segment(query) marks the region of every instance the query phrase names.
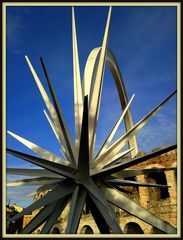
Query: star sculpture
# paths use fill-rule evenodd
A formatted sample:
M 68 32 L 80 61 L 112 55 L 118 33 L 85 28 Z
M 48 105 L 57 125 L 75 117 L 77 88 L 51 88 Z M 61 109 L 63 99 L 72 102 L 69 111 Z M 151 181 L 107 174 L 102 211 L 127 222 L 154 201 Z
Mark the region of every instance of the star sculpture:
M 110 6 L 103 40 L 102 47 L 94 49 L 90 54 L 87 61 L 84 73 L 83 83 L 81 85 L 75 21 L 74 12 L 72 8 L 73 63 L 74 77 L 74 92 L 75 124 L 76 138 L 74 143 L 70 135 L 46 68 L 43 59 L 40 58 L 41 62 L 51 95 L 53 103 L 50 100 L 41 82 L 28 57 L 25 57 L 31 71 L 45 103 L 50 115 L 44 111 L 54 133 L 60 144 L 62 153 L 66 158 L 62 158 L 19 136 L 9 131 L 8 133 L 36 153 L 39 157 L 34 156 L 20 152 L 11 149 L 7 149 L 7 153 L 27 161 L 41 167 L 36 169 L 23 169 L 7 168 L 8 174 L 33 176 L 35 178 L 19 180 L 8 182 L 8 186 L 39 185 L 47 184 L 49 191 L 42 197 L 8 220 L 8 223 L 14 221 L 35 210 L 40 209 L 38 213 L 24 228 L 21 233 L 27 234 L 32 232 L 44 223 L 40 233 L 44 234 L 49 232 L 69 201 L 71 202 L 70 207 L 67 225 L 64 233 L 77 233 L 77 231 L 84 205 L 86 204 L 94 219 L 101 233 L 123 233 L 116 219 L 114 210 L 111 208 L 111 204 L 118 207 L 166 233 L 176 233 L 176 228 L 153 214 L 127 196 L 126 191 L 123 186 L 168 187 L 164 185 L 125 180 L 125 178 L 146 174 L 162 172 L 169 168 L 131 170 L 130 167 L 159 155 L 175 149 L 176 145 L 165 148 L 140 157 L 137 156 L 138 151 L 135 134 L 147 123 L 176 92 L 176 91 L 169 96 L 155 108 L 137 123 L 133 125 L 130 109 L 129 108 L 134 96 L 128 101 L 121 73 L 115 57 L 107 47 L 108 36 L 111 13 L 111 8 Z M 115 81 L 123 111 L 98 153 L 94 157 L 94 149 L 96 137 L 96 130 L 100 106 L 104 68 L 106 62 L 109 66 Z M 115 142 L 111 144 L 114 135 L 123 119 L 124 120 L 127 132 Z M 124 156 L 131 153 L 131 160 L 124 160 Z M 121 149 L 128 143 L 129 149 L 121 152 Z

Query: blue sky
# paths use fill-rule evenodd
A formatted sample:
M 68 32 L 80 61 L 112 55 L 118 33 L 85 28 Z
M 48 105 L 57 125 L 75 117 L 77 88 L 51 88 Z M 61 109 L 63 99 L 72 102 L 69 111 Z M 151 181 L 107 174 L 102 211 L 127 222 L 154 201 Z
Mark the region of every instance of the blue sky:
M 43 113 L 45 106 L 25 59 L 24 55 L 28 55 L 46 90 L 48 90 L 39 59 L 40 55 L 44 58 L 49 74 L 56 92 L 67 123 L 71 133 L 74 139 L 73 75 L 72 58 L 71 11 L 71 7 L 7 7 L 7 120 L 7 129 L 59 155 L 59 145 Z M 113 7 L 110 27 L 108 47 L 112 50 L 119 64 L 124 80 L 129 99 L 135 92 L 135 97 L 131 106 L 131 110 L 134 123 L 138 121 L 176 89 L 176 14 L 176 7 L 134 7 Z M 75 7 L 75 13 L 81 75 L 83 76 L 86 59 L 93 48 L 101 46 L 109 7 Z M 163 108 L 137 135 L 138 146 L 140 151 L 148 152 L 157 147 L 166 144 L 176 144 L 176 96 L 174 96 Z M 109 69 L 106 66 L 105 70 L 101 108 L 97 133 L 96 149 L 100 146 L 120 114 L 121 110 L 117 91 Z M 33 191 L 36 187 L 20 188 L 8 188 L 8 196 L 12 201 L 24 206 L 31 202 L 30 198 L 22 199 L 22 192 L 27 193 Z M 36 167 L 24 161 L 7 155 L 7 167 Z M 7 135 L 7 147 L 32 154 L 32 152 L 10 136 Z M 124 132 L 123 123 L 115 137 L 119 138 Z M 14 179 L 15 175 L 8 178 Z M 16 196 L 11 191 L 16 191 Z

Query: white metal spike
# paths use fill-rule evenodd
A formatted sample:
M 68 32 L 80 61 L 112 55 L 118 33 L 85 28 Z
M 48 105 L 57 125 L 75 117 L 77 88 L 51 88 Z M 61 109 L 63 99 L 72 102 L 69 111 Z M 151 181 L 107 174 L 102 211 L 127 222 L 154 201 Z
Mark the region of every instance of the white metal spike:
M 63 181 L 62 179 L 57 179 L 53 178 L 55 179 L 40 177 L 38 178 L 24 179 L 11 181 L 7 182 L 7 187 L 13 187 L 22 186 L 39 185 L 54 184 L 59 183 Z
M 60 144 L 61 144 L 61 142 L 59 138 L 59 135 L 57 134 L 57 130 L 54 125 L 54 124 L 49 116 L 45 110 L 43 110 L 44 113 L 53 131 L 56 137 Z
M 34 78 L 42 96 L 45 103 L 49 111 L 54 123 L 56 127 L 59 131 L 59 135 L 61 135 L 61 140 L 62 144 L 67 151 L 68 152 L 67 146 L 65 140 L 62 129 L 61 129 L 58 118 L 57 114 L 47 94 L 39 78 L 30 61 L 28 57 L 29 56 L 25 56 L 25 58 L 31 71 Z M 69 135 L 66 129 L 66 133 L 68 137 Z M 62 116 L 61 116 L 62 118 L 64 117 Z M 68 160 L 70 160 L 69 158 Z M 71 142 L 71 139 L 70 140 Z M 69 153 L 68 154 L 69 156 Z
M 137 123 L 125 134 L 119 139 L 110 147 L 107 150 L 107 151 L 100 156 L 95 160 L 95 166 L 105 159 L 106 158 L 110 158 L 112 157 L 122 149 L 129 140 L 131 138 L 140 130 L 144 127 L 149 120 L 162 108 L 162 106 L 177 92 L 175 91 L 162 102 L 155 108 L 143 118 Z
M 76 31 L 75 20 L 74 7 L 72 7 L 72 35 L 73 53 L 73 68 L 74 78 L 73 76 L 74 82 L 74 95 L 75 121 L 75 125 L 76 141 L 76 145 L 78 151 L 79 149 L 79 143 L 81 131 L 82 118 L 83 110 L 83 102 L 81 84 L 80 69 L 79 62 L 78 51 L 77 40 Z
M 96 156 L 96 158 L 105 152 L 109 146 L 118 128 L 126 113 L 130 106 L 133 99 L 135 95 L 136 94 L 133 94 L 129 102 L 124 110 L 122 114 L 119 118 L 115 124 L 113 128 L 109 134 L 101 148 Z
M 62 144 L 61 135 L 60 137 L 59 133 L 57 133 L 58 131 L 53 122 L 45 110 L 43 110 L 44 113 L 54 133 L 57 139 L 61 146 L 60 150 L 61 150 L 62 155 L 67 159 L 69 159 L 69 155 L 67 154 L 67 150 L 65 148 Z
M 108 38 L 108 34 L 109 30 L 110 20 L 112 8 L 110 7 L 109 9 L 107 21 L 104 36 L 99 61 L 97 70 L 96 75 L 95 83 L 93 93 L 91 100 L 89 115 L 89 144 L 90 160 L 93 159 L 93 153 L 95 142 L 96 134 L 96 130 L 99 112 L 100 105 L 100 101 L 102 89 L 103 76 L 104 72 L 105 59 L 107 46 Z
M 9 131 L 7 131 L 8 133 L 9 134 L 20 142 L 27 147 L 36 153 L 40 156 L 47 160 L 54 162 L 59 163 L 63 165 L 69 165 L 69 162 L 67 160 L 63 159 L 56 155 L 33 143 L 29 141 L 24 138 L 19 136 L 16 134 Z
M 118 161 L 124 156 L 129 153 L 134 149 L 132 147 L 131 149 L 127 149 L 126 151 L 121 152 L 117 154 L 111 158 L 106 158 L 101 162 L 98 163 L 96 167 L 94 166 L 96 165 L 92 164 L 91 165 L 90 175 L 93 175 L 99 173 L 101 169 L 106 168 L 107 166 L 107 168 L 113 165 Z

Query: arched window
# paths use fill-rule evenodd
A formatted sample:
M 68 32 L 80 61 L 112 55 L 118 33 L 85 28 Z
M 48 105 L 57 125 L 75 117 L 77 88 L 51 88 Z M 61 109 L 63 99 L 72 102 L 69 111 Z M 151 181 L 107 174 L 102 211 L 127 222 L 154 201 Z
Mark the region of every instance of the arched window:
M 84 225 L 86 226 L 83 226 L 80 232 L 82 234 L 93 234 L 94 233 L 92 228 L 88 225 Z
M 168 188 L 151 187 L 148 188 L 149 194 L 150 199 L 156 200 L 165 199 L 170 197 L 169 195 Z M 147 182 L 150 183 L 156 184 L 167 185 L 167 182 L 166 177 L 164 172 L 160 172 L 162 173 L 150 174 L 147 176 Z
M 142 229 L 139 224 L 138 224 L 134 222 L 130 222 L 126 224 L 125 229 L 125 233 L 130 234 L 144 234 L 144 233 Z
M 60 234 L 60 230 L 56 227 L 54 228 L 53 229 L 50 233 L 53 234 Z
M 165 232 L 163 232 L 157 228 L 155 227 L 152 228 L 152 233 L 155 234 L 163 234 Z

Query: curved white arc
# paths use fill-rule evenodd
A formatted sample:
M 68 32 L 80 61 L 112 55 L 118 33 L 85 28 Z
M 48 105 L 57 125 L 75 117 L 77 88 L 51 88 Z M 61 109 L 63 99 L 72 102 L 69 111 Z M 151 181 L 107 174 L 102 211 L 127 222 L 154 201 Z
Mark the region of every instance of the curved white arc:
M 94 48 L 90 53 L 86 62 L 85 68 L 84 70 L 83 83 L 82 87 L 83 93 L 84 96 L 88 96 L 88 102 L 90 102 L 90 96 L 91 98 L 93 87 L 92 89 L 92 84 L 94 81 L 96 74 L 96 66 L 98 65 L 99 55 L 101 48 L 101 47 L 97 48 Z
M 9 131 L 7 131 L 10 135 L 27 147 L 40 156 L 47 160 L 52 161 L 50 162 L 55 162 L 66 166 L 70 164 L 69 163 L 66 159 L 63 159 L 56 155 L 33 143 L 29 141 L 22 137 L 18 136 L 18 135 L 13 133 Z
M 90 159 L 93 159 L 93 152 L 95 143 L 96 135 L 96 130 L 98 119 L 99 112 L 100 106 L 100 101 L 102 89 L 103 76 L 104 72 L 105 61 L 107 45 L 108 40 L 108 36 L 110 21 L 111 14 L 112 8 L 110 7 L 109 9 L 107 21 L 104 35 L 99 61 L 97 69 L 96 76 L 94 84 L 93 94 L 91 100 L 89 108 L 89 145 Z
M 81 131 L 82 118 L 83 108 L 83 101 L 81 84 L 80 71 L 79 60 L 78 53 L 77 38 L 76 33 L 75 16 L 74 11 L 74 7 L 72 7 L 72 35 L 73 53 L 73 64 L 74 82 L 74 96 L 75 120 L 75 124 L 76 142 L 76 147 L 78 151 L 79 149 L 79 143 Z
M 39 89 L 43 99 L 49 111 L 54 123 L 56 127 L 59 131 L 59 135 L 61 135 L 61 140 L 62 144 L 68 152 L 67 146 L 65 140 L 62 129 L 61 129 L 58 118 L 57 114 L 47 94 L 39 78 L 30 61 L 28 57 L 29 56 L 25 56 L 26 60 L 31 71 L 37 85 Z M 70 160 L 69 158 L 68 160 Z M 68 133 L 67 134 L 68 136 Z
M 49 116 L 45 110 L 43 110 L 44 113 L 53 131 L 57 139 L 61 146 L 60 145 L 61 149 L 60 148 L 61 152 L 66 159 L 69 159 L 69 157 L 65 148 L 62 144 L 62 141 L 57 129 Z
M 111 50 L 109 49 L 108 48 L 108 53 L 106 57 L 106 62 L 108 65 L 110 69 L 112 74 L 115 81 L 119 96 L 122 108 L 122 109 L 126 109 L 125 108 L 128 103 L 128 100 L 126 91 L 122 75 L 120 69 L 116 60 Z M 133 126 L 133 122 L 131 112 L 129 108 L 124 117 L 125 127 L 126 127 L 126 131 L 129 131 Z M 131 152 L 131 156 L 134 157 L 136 156 L 138 152 L 138 148 L 136 138 L 136 136 L 133 136 L 128 143 L 129 147 L 129 148 L 133 148 L 135 149 Z
M 115 124 L 113 128 L 106 139 L 104 143 L 100 149 L 96 156 L 96 158 L 105 152 L 109 146 L 119 126 L 125 115 L 128 110 L 135 95 L 136 94 L 133 94 L 129 102 L 125 108 L 122 114 L 119 118 Z
M 87 60 L 85 67 L 83 81 L 83 89 L 84 95 L 87 95 L 91 97 L 93 93 L 93 87 L 95 79 L 96 71 L 101 50 L 101 48 L 100 47 L 92 50 Z M 128 101 L 124 83 L 123 80 L 122 75 L 119 68 L 116 60 L 110 49 L 107 49 L 106 56 L 106 62 L 109 67 L 114 78 L 114 79 L 118 92 L 122 108 L 124 110 L 128 104 Z M 130 108 L 129 108 L 124 117 L 125 126 L 127 131 L 128 131 L 133 127 L 133 123 L 131 115 Z M 134 149 L 131 153 L 132 158 L 133 157 L 137 155 L 138 151 L 136 136 L 133 136 L 129 141 L 129 147 Z

